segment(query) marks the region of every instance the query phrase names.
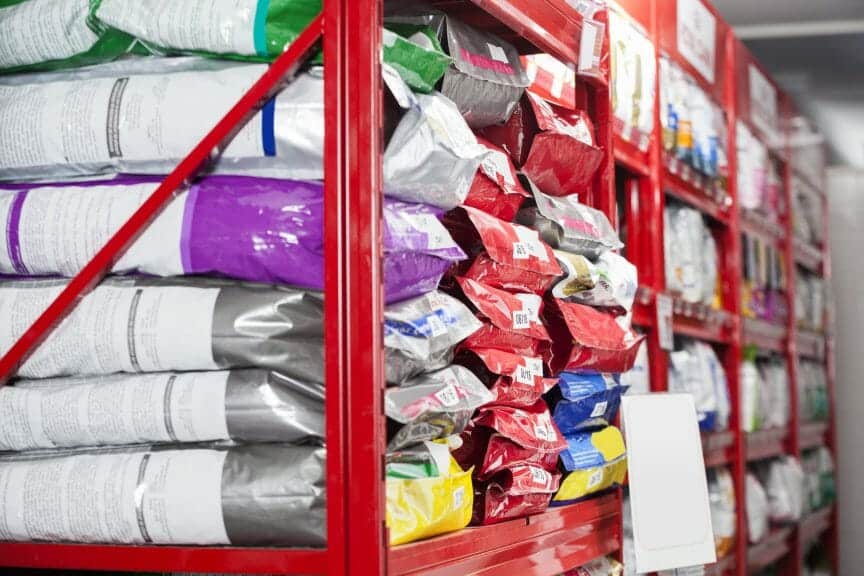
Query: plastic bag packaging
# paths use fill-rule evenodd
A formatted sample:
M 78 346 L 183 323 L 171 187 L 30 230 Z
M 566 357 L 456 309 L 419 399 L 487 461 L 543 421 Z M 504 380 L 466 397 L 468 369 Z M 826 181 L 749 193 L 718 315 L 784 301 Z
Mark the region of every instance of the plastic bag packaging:
M 235 370 L 231 371 L 164 373 L 21 381 L 0 390 L 0 441 L 0 450 L 14 451 L 101 446 L 105 445 L 183 443 L 234 440 L 244 442 L 293 442 L 324 437 L 324 390 L 322 385 L 304 383 L 277 373 L 260 370 Z
M 761 423 L 764 428 L 782 428 L 789 425 L 791 409 L 789 390 L 788 370 L 784 361 L 776 358 L 766 361 L 759 361 L 757 365 L 762 376 L 761 396 L 759 405 L 761 412 Z
M 167 174 L 197 144 L 266 70 L 266 65 L 203 64 L 197 59 L 179 59 L 179 62 L 143 59 L 79 71 L 73 75 L 52 74 L 40 78 L 22 77 L 23 84 L 3 83 L 0 90 L 0 180 L 61 178 L 115 172 Z M 261 110 L 238 134 L 222 153 L 217 168 L 221 173 L 248 173 L 260 176 L 309 180 L 323 178 L 323 78 L 319 70 L 301 74 Z M 32 134 L 32 138 L 20 139 L 21 133 Z M 197 98 L 197 94 L 208 94 L 206 99 Z
M 4 529 L 0 539 L 10 541 L 66 541 L 90 543 L 144 544 L 323 547 L 326 539 L 325 449 L 284 445 L 253 445 L 216 449 L 151 450 L 145 447 L 123 450 L 51 453 L 0 458 L 0 498 L 6 505 L 1 511 Z M 32 501 L 41 503 L 37 505 L 23 504 Z
M 627 372 L 634 365 L 642 338 L 629 329 L 623 329 L 614 316 L 588 306 L 553 300 L 547 306 L 544 316 L 553 342 L 550 366 L 553 374 L 566 370 L 571 371 L 591 371 L 615 373 Z
M 547 399 L 553 411 L 553 418 L 560 431 L 566 436 L 587 430 L 606 427 L 613 423 L 619 409 L 621 396 L 626 390 L 621 386 L 617 375 L 584 372 L 580 373 L 563 372 L 560 376 L 558 388 L 552 391 Z
M 651 392 L 650 371 L 647 343 L 644 339 L 639 347 L 635 362 L 631 370 L 625 372 L 620 375 L 620 385 L 630 394 L 647 394 Z
M 387 383 L 398 384 L 420 374 L 445 368 L 451 363 L 455 345 L 481 328 L 482 324 L 465 305 L 456 299 L 441 292 L 431 292 L 422 296 L 386 307 L 384 329 L 387 362 Z
M 474 465 L 476 479 L 484 481 L 499 471 L 521 465 L 532 465 L 553 472 L 557 469 L 558 454 L 567 447 L 564 438 L 557 429 L 546 404 L 542 400 L 529 407 L 516 407 L 493 405 L 480 408 L 470 427 L 462 434 L 462 445 L 452 453 L 464 470 Z
M 713 347 L 701 341 L 690 341 L 685 344 L 683 348 L 670 353 L 669 378 L 669 390 L 672 392 L 692 394 L 696 405 L 700 428 L 704 432 L 721 431 L 727 429 L 731 408 L 726 375 Z
M 740 368 L 741 396 L 742 415 L 741 420 L 742 430 L 745 432 L 752 432 L 762 429 L 762 424 L 761 391 L 763 387 L 763 382 L 760 373 L 753 360 L 745 359 L 742 363 Z
M 532 292 L 542 296 L 563 272 L 551 248 L 541 240 L 537 231 L 515 224 L 505 222 L 475 208 L 465 207 L 445 215 L 444 222 L 453 237 L 467 254 L 475 259 L 460 266 L 458 273 L 462 277 L 480 282 L 488 286 L 513 292 Z
M 198 182 L 174 199 L 112 269 L 116 274 L 133 272 L 161 276 L 213 274 L 251 281 L 285 284 L 319 290 L 324 289 L 324 195 L 321 183 L 228 176 L 211 176 Z M 10 185 L 9 190 L 0 186 L 0 222 L 5 223 L 5 235 L 13 241 L 0 256 L 0 274 L 28 276 L 60 275 L 73 276 L 83 267 L 159 185 L 156 178 L 122 176 L 111 180 L 49 185 Z M 389 302 L 416 295 L 416 290 L 434 289 L 450 264 L 465 257 L 439 220 L 440 211 L 425 205 L 386 200 L 384 207 L 385 293 Z
M 594 307 L 610 308 L 628 313 L 632 309 L 638 285 L 638 273 L 636 267 L 623 257 L 611 252 L 602 253 L 595 266 L 583 257 L 576 255 L 567 255 L 558 251 L 556 256 L 567 274 L 564 279 L 553 287 L 552 294 L 557 299 L 579 303 Z M 590 287 L 586 287 L 593 278 L 597 278 Z
M 624 572 L 624 566 L 617 561 L 611 558 L 603 557 L 592 561 L 580 567 L 562 574 L 562 576 L 623 576 Z
M 391 67 L 384 65 L 382 69 L 383 79 L 402 114 L 386 147 L 384 167 L 385 193 L 393 197 L 410 202 L 423 202 L 444 208 L 451 209 L 463 203 L 468 195 L 477 171 L 487 154 L 487 149 L 479 144 L 454 103 L 440 93 L 414 94 Z
M 762 540 L 768 533 L 769 525 L 769 511 L 768 498 L 764 488 L 757 478 L 752 472 L 748 472 L 746 476 L 746 504 L 748 535 L 751 544 L 755 544 Z
M 611 426 L 597 432 L 576 434 L 567 437 L 567 449 L 561 453 L 561 461 L 567 473 L 558 492 L 553 499 L 553 503 L 565 504 L 623 483 L 627 472 L 626 451 L 622 434 L 617 428 Z
M 799 411 L 801 419 L 805 422 L 824 421 L 828 419 L 830 414 L 830 403 L 827 385 L 826 369 L 823 363 L 799 359 L 798 366 Z
M 436 474 L 423 478 L 404 478 L 389 472 L 386 479 L 386 522 L 389 532 L 391 546 L 402 544 L 461 529 L 467 526 L 471 519 L 473 504 L 473 490 L 470 470 L 464 473 L 457 463 L 446 453 L 447 447 L 443 445 L 444 453 L 435 457 L 437 462 L 445 458 L 437 467 Z M 427 450 L 436 450 L 436 446 L 426 443 Z
M 512 294 L 506 291 L 489 287 L 470 279 L 456 278 L 465 299 L 476 309 L 479 318 L 485 321 L 483 327 L 466 339 L 461 347 L 468 349 L 495 349 L 525 356 L 547 356 L 551 337 L 541 319 L 543 300 L 535 294 Z
M 544 363 L 541 357 L 530 357 L 492 349 L 476 349 L 474 350 L 464 350 L 457 354 L 455 362 L 469 368 L 493 392 L 495 404 L 514 406 L 533 406 L 546 393 L 558 383 L 556 379 L 544 377 Z
M 558 489 L 561 475 L 536 466 L 524 465 L 510 468 L 500 471 L 487 482 L 475 484 L 474 508 L 472 521 L 473 525 L 489 525 L 516 518 L 539 514 L 547 509 L 552 496 Z
M 729 470 L 725 468 L 708 469 L 708 487 L 710 508 L 715 541 L 716 552 L 718 558 L 723 558 L 734 552 L 736 543 L 736 521 L 737 516 L 734 480 Z
M 675 205 L 667 206 L 664 216 L 664 246 L 666 257 L 666 275 L 668 288 L 687 302 L 700 303 L 719 308 L 718 289 L 717 249 L 716 242 L 701 213 L 694 209 Z
M 487 149 L 487 153 L 477 173 L 464 205 L 483 211 L 506 222 L 512 222 L 527 197 L 528 193 L 520 182 L 515 169 L 509 156 L 500 148 L 478 136 L 477 141 Z
M 803 516 L 804 492 L 805 478 L 800 463 L 792 457 L 784 457 L 769 463 L 761 476 L 768 499 L 768 514 L 772 522 L 783 524 L 797 522 Z
M 90 17 L 91 2 L 87 0 L 5 0 L 0 8 L 0 73 L 48 70 L 89 65 L 115 59 L 132 50 L 135 44 L 134 38 L 124 33 L 100 25 Z
M 435 11 L 419 12 L 415 9 L 395 10 L 385 15 L 385 24 L 389 27 L 412 25 L 429 25 L 436 29 L 443 45 L 453 60 L 443 79 L 441 91 L 456 104 L 470 126 L 477 128 L 506 122 L 529 83 L 521 64 L 518 51 L 509 43 L 490 33 L 475 29 L 450 16 Z
M 557 107 L 527 91 L 518 108 L 505 125 L 487 128 L 481 133 L 485 138 L 507 150 L 516 165 L 545 193 L 554 196 L 565 196 L 582 192 L 587 188 L 603 163 L 604 157 L 603 151 L 596 145 L 593 125 L 585 112 Z
M 137 0 L 131 4 L 122 0 L 100 0 L 94 3 L 93 15 L 101 24 L 127 33 L 146 45 L 153 52 L 165 54 L 191 53 L 240 59 L 270 60 L 280 56 L 321 11 L 321 0 L 269 0 L 265 3 L 245 2 L 214 2 L 210 0 Z
M 461 433 L 477 408 L 492 401 L 495 397 L 467 368 L 455 365 L 439 371 L 421 375 L 405 382 L 400 386 L 387 389 L 384 400 L 386 414 L 391 421 L 388 450 L 397 450 L 420 442 L 434 440 Z
M 837 490 L 834 475 L 834 467 L 833 458 L 829 449 L 822 446 L 803 455 L 802 464 L 805 475 L 805 512 L 809 512 L 821 510 L 835 503 Z
M 655 88 L 656 72 L 656 55 L 654 46 L 643 28 L 616 6 L 609 10 L 609 32 L 611 48 L 611 83 L 615 132 L 638 147 L 641 151 L 647 151 L 650 138 L 654 131 L 654 118 L 653 113 L 656 94 Z
M 115 278 L 106 281 L 89 293 L 21 367 L 17 375 L 23 378 L 46 378 L 59 376 L 96 375 L 124 372 L 195 371 L 253 367 L 277 371 L 305 382 L 323 384 L 323 301 L 320 294 L 290 288 L 236 283 L 202 278 L 176 280 L 132 278 Z M 51 280 L 35 282 L 9 282 L 0 284 L 0 354 L 5 354 L 65 287 L 66 281 Z
M 536 229 L 540 234 L 543 240 L 555 249 L 585 256 L 593 260 L 599 258 L 604 252 L 620 249 L 624 246 L 605 214 L 595 209 L 579 203 L 575 197 L 555 198 L 545 195 L 529 181 L 535 202 L 535 206 L 524 206 L 517 216 L 517 223 Z
M 434 30 L 427 26 L 418 26 L 408 29 L 404 27 L 393 26 L 383 29 L 383 45 L 384 61 L 396 70 L 408 86 L 416 92 L 425 93 L 432 92 L 451 64 L 453 60 L 445 54 Z

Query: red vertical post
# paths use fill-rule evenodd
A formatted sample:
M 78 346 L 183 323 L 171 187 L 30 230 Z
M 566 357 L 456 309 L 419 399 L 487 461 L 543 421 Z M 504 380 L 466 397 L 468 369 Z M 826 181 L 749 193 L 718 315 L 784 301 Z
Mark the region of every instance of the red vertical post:
M 336 223 L 339 237 L 331 238 L 332 228 L 328 232 L 328 247 L 338 246 L 339 268 L 337 272 L 328 266 L 328 273 L 342 275 L 336 291 L 326 294 L 329 310 L 337 309 L 340 334 L 340 382 L 343 406 L 334 417 L 342 416 L 343 478 L 335 484 L 343 489 L 344 527 L 330 525 L 331 532 L 342 533 L 346 543 L 339 551 L 343 564 L 337 567 L 338 573 L 378 576 L 386 573 L 386 533 L 384 523 L 384 478 L 385 430 L 382 399 L 384 390 L 382 244 L 382 93 L 380 61 L 382 12 L 380 0 L 325 0 L 325 47 L 327 118 L 329 131 L 326 148 L 329 197 L 338 197 L 342 203 L 328 206 L 328 224 Z
M 737 39 L 730 33 L 726 38 L 727 66 L 723 72 L 726 76 L 724 105 L 727 115 L 728 149 L 728 189 L 732 204 L 730 210 L 729 226 L 725 229 L 723 241 L 725 253 L 723 266 L 729 281 L 725 283 L 724 298 L 728 299 L 728 309 L 732 314 L 732 329 L 730 345 L 726 357 L 726 369 L 732 404 L 732 413 L 730 424 L 735 435 L 732 468 L 735 485 L 737 505 L 737 527 L 736 550 L 738 561 L 736 570 L 739 576 L 745 576 L 748 572 L 747 560 L 748 544 L 746 509 L 746 475 L 747 471 L 746 438 L 742 428 L 741 413 L 740 365 L 742 360 L 743 328 L 741 309 L 741 278 L 742 272 L 739 194 L 737 187 L 737 147 L 736 128 L 738 119 L 737 84 Z

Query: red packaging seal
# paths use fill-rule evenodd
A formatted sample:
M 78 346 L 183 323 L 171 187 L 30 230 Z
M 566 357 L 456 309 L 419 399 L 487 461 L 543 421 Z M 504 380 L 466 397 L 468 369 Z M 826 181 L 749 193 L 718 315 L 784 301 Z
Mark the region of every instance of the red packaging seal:
M 462 445 L 451 453 L 464 470 L 474 467 L 474 477 L 480 481 L 486 480 L 499 471 L 518 465 L 530 465 L 542 468 L 548 471 L 554 471 L 558 470 L 559 451 L 546 452 L 523 446 L 490 428 L 482 427 L 476 427 L 471 423 L 461 435 Z
M 544 377 L 544 361 L 542 357 L 526 356 L 493 349 L 485 349 L 469 350 L 461 350 L 454 362 L 470 368 L 478 377 L 495 395 L 494 403 L 513 406 L 532 406 L 557 384 L 557 379 Z
M 546 309 L 545 317 L 554 341 L 551 354 L 550 367 L 554 375 L 564 371 L 593 371 L 607 373 L 626 373 L 633 367 L 643 337 L 637 335 L 631 330 L 623 328 L 612 314 L 584 305 L 556 300 L 551 300 Z
M 475 208 L 498 218 L 506 222 L 512 222 L 524 201 L 530 195 L 520 183 L 515 169 L 510 158 L 504 150 L 482 138 L 478 136 L 478 143 L 487 148 L 488 152 L 482 162 L 481 166 L 476 175 L 464 205 Z

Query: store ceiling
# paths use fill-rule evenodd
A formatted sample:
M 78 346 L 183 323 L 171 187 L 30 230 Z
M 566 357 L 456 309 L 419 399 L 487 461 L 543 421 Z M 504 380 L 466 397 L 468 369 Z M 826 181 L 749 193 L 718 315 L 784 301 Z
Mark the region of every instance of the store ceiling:
M 864 168 L 864 0 L 714 0 L 716 6 L 746 42 L 749 48 L 766 66 L 826 135 L 832 152 L 832 163 Z

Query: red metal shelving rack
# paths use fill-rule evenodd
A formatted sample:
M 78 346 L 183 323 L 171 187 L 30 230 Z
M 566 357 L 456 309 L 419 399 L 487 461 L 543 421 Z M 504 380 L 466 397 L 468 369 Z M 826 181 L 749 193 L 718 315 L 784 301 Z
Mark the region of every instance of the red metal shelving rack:
M 0 377 L 5 378 L 82 294 L 98 282 L 125 245 L 132 241 L 165 201 L 211 157 L 211 151 L 262 102 L 322 36 L 328 71 L 326 78 L 325 200 L 326 204 L 326 342 L 328 478 L 328 547 L 322 550 L 62 545 L 54 544 L 0 544 L 0 567 L 289 574 L 400 574 L 549 576 L 605 554 L 621 553 L 621 491 L 540 515 L 492 527 L 472 529 L 389 549 L 384 521 L 383 466 L 384 445 L 381 259 L 380 255 L 382 94 L 380 76 L 381 0 L 325 0 L 323 16 L 274 64 L 262 80 L 178 168 L 11 352 L 0 361 Z M 659 130 L 659 57 L 656 71 L 655 128 L 646 153 L 616 132 L 608 86 L 602 79 L 579 78 L 576 101 L 591 112 L 608 161 L 586 200 L 617 221 L 615 177 L 619 172 L 628 234 L 628 257 L 640 268 L 640 286 L 633 322 L 648 334 L 652 390 L 667 390 L 668 357 L 659 342 L 656 298 L 668 296 L 664 277 L 663 216 L 667 194 L 695 207 L 709 217 L 720 241 L 723 311 L 673 301 L 673 332 L 708 341 L 719 347 L 727 371 L 733 409 L 730 431 L 702 437 L 707 467 L 729 466 L 734 474 L 738 503 L 738 534 L 735 552 L 708 570 L 708 574 L 741 576 L 786 558 L 785 574 L 798 575 L 800 554 L 806 544 L 827 534 L 837 567 L 836 509 L 809 514 L 798 526 L 779 529 L 755 546 L 748 546 L 743 488 L 747 462 L 822 445 L 835 448 L 835 424 L 798 422 L 795 362 L 798 355 L 827 362 L 832 399 L 834 383 L 833 337 L 799 332 L 793 320 L 782 326 L 741 318 L 740 294 L 742 230 L 783 246 L 790 271 L 797 264 L 830 278 L 827 243 L 819 248 L 792 241 L 790 218 L 779 224 L 737 210 L 735 124 L 748 104 L 741 71 L 754 62 L 712 6 L 707 6 L 717 20 L 716 77 L 710 84 L 680 55 L 677 46 L 677 0 L 619 0 L 619 4 L 645 31 L 659 54 L 666 53 L 682 66 L 728 114 L 730 179 L 726 193 L 663 154 Z M 433 5 L 505 37 L 525 52 L 546 52 L 570 64 L 578 61 L 582 21 L 569 0 L 434 0 Z M 782 353 L 790 360 L 793 418 L 789 429 L 745 435 L 740 432 L 738 371 L 744 344 Z M 791 177 L 801 178 L 827 203 L 821 183 L 801 173 L 790 154 L 776 153 L 785 170 L 785 191 L 789 194 Z M 795 111 L 784 101 L 784 118 Z M 794 304 L 794 285 L 788 296 Z

